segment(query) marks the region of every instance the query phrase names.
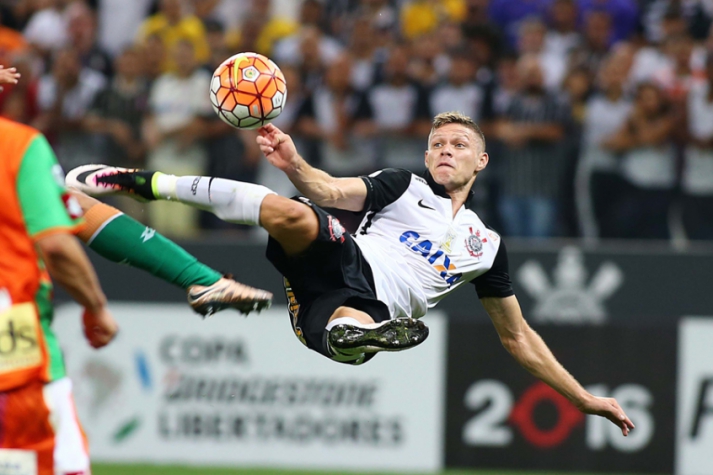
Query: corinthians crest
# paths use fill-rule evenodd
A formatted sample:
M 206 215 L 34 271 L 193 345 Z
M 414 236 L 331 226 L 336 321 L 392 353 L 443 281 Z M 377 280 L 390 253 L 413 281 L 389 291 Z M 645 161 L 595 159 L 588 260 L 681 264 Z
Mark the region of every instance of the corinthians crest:
M 465 244 L 467 249 L 469 253 L 472 257 L 479 258 L 483 255 L 482 249 L 483 247 L 483 243 L 487 242 L 487 238 L 481 238 L 479 229 L 474 234 L 472 227 L 469 228 L 470 234 L 466 239 Z
M 328 217 L 330 237 L 331 241 L 338 241 L 342 243 L 345 241 L 344 235 L 345 229 L 337 219 L 330 215 Z

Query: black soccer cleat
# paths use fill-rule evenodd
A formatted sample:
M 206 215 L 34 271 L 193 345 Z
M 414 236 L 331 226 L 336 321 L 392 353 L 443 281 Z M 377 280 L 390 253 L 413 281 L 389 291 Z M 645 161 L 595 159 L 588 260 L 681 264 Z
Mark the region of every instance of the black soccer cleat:
M 65 179 L 66 185 L 92 196 L 98 196 L 114 194 L 123 194 L 128 195 L 140 201 L 156 200 L 153 190 L 153 180 L 157 172 L 134 169 L 129 169 L 98 164 L 91 164 L 81 166 L 70 170 Z
M 328 331 L 328 343 L 335 352 L 343 354 L 372 353 L 383 351 L 399 351 L 415 347 L 421 343 L 428 337 L 429 329 L 422 321 L 411 318 L 397 318 L 376 324 L 359 326 L 348 324 L 338 324 Z

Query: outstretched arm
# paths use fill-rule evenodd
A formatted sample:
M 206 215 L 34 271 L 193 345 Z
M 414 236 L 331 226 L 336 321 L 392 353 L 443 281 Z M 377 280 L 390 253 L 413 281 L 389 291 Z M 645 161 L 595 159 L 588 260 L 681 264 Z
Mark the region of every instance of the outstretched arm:
M 284 172 L 301 193 L 318 205 L 359 212 L 363 209 L 367 193 L 366 184 L 359 178 L 335 178 L 323 171 L 310 166 L 298 153 L 290 136 L 284 133 L 271 123 L 259 129 L 259 135 L 256 140 L 262 152 L 270 163 Z
M 41 238 L 35 243 L 53 279 L 61 285 L 78 303 L 84 307 L 83 320 L 85 336 L 93 348 L 100 348 L 110 343 L 118 331 L 118 327 L 107 307 L 106 298 L 101 288 L 95 272 L 81 246 L 75 237 L 67 233 L 58 233 Z
M 618 426 L 625 437 L 634 426 L 615 399 L 596 397 L 585 390 L 565 369 L 556 359 L 540 336 L 529 326 L 523 317 L 519 304 L 515 296 L 505 298 L 485 297 L 481 301 L 493 322 L 503 345 L 508 351 L 525 369 L 560 393 L 584 413 L 605 417 Z

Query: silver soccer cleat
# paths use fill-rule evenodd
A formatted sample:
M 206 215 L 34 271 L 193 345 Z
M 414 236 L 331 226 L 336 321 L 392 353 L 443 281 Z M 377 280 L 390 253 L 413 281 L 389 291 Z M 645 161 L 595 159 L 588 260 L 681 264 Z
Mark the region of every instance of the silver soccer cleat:
M 223 278 L 209 286 L 194 285 L 188 288 L 187 294 L 188 304 L 198 313 L 204 316 L 208 316 L 227 308 L 233 308 L 244 314 L 248 314 L 253 311 L 259 311 L 269 308 L 273 297 L 271 293 L 242 284 L 230 278 Z

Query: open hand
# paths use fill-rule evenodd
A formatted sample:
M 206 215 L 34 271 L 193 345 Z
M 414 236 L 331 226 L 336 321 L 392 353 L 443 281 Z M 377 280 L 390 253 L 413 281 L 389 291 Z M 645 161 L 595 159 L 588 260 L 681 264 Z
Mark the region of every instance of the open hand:
M 258 129 L 259 136 L 255 139 L 261 151 L 272 165 L 283 171 L 287 171 L 295 165 L 298 155 L 294 144 L 290 136 L 271 124 L 268 124 Z
M 93 313 L 86 309 L 83 314 L 83 327 L 85 336 L 91 346 L 96 349 L 103 347 L 110 343 L 116 335 L 118 331 L 118 326 L 110 312 L 105 307 L 98 312 Z
M 17 84 L 21 75 L 14 67 L 6 69 L 0 64 L 0 93 L 3 89 L 1 84 Z
M 627 436 L 631 429 L 635 427 L 631 420 L 627 417 L 623 410 L 614 398 L 593 397 L 579 408 L 583 413 L 601 416 L 607 418 L 621 429 L 624 436 Z

